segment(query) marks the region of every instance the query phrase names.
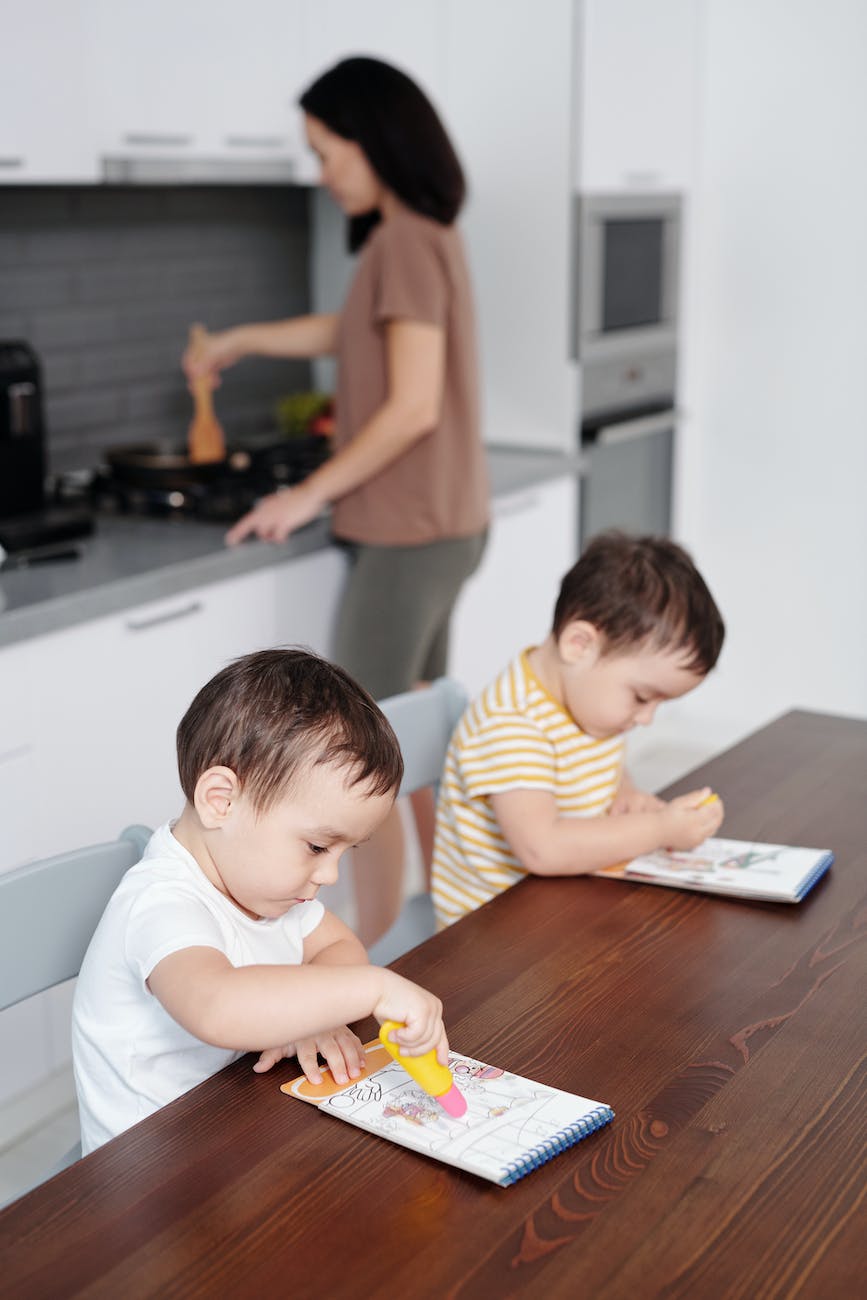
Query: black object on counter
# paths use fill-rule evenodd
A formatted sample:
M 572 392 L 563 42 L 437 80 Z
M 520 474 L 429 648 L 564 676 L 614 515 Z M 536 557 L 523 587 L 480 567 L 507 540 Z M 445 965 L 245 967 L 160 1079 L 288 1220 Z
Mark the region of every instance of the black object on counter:
M 52 506 L 27 514 L 18 514 L 10 518 L 0 519 L 0 544 L 7 553 L 12 554 L 58 544 L 91 535 L 94 530 L 94 520 L 91 512 L 77 507 L 58 507 Z
M 61 561 L 73 560 L 81 558 L 81 550 L 77 547 L 71 547 L 61 548 L 51 547 L 25 551 L 3 558 L 0 562 L 0 570 L 12 570 Z
M 37 510 L 44 504 L 45 440 L 42 406 L 40 365 L 34 350 L 24 341 L 0 341 L 0 518 L 25 514 Z

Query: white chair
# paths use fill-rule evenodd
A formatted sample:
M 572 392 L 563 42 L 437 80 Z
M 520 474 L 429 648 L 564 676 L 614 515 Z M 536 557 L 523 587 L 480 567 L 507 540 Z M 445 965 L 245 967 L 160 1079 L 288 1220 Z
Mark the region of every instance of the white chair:
M 130 826 L 117 840 L 67 852 L 0 875 L 0 1011 L 77 975 L 89 943 L 109 899 L 126 870 L 139 861 L 152 832 L 144 826 Z M 80 1157 L 80 1143 L 36 1181 L 43 1181 Z
M 379 705 L 395 731 L 404 758 L 404 775 L 399 794 L 406 795 L 429 786 L 437 786 L 441 776 L 448 744 L 468 701 L 466 691 L 453 678 L 438 678 L 429 688 L 410 691 L 379 701 Z M 431 894 L 423 892 L 408 899 L 395 923 L 369 950 L 371 963 L 385 965 L 431 936 L 436 929 Z

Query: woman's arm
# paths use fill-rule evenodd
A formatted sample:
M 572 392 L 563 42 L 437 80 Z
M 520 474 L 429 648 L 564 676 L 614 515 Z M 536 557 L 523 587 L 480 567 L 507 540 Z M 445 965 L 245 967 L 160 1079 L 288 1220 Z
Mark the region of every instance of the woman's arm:
M 700 807 L 710 790 L 706 788 L 679 797 L 655 810 L 585 818 L 559 816 L 555 797 L 549 793 L 524 789 L 491 796 L 491 806 L 508 844 L 523 866 L 531 873 L 543 876 L 584 874 L 665 847 L 691 850 L 715 832 L 721 823 L 724 811 L 721 800 Z
M 336 350 L 339 314 L 315 314 L 278 321 L 244 324 L 221 331 L 207 332 L 185 351 L 182 358 L 182 366 L 189 379 L 208 374 L 218 383 L 219 372 L 247 356 L 255 355 L 276 358 L 298 358 L 333 354 Z
M 324 507 L 374 477 L 434 427 L 440 414 L 444 384 L 445 332 L 440 326 L 398 319 L 387 324 L 388 393 L 386 399 L 347 446 L 298 486 L 263 498 L 252 511 L 240 519 L 225 536 L 230 545 L 251 534 L 272 542 L 283 542 L 289 534 L 317 516 Z

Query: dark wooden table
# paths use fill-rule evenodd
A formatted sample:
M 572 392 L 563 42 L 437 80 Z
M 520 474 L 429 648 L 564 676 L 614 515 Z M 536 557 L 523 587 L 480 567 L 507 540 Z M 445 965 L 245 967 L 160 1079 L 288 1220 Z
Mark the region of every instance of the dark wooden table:
M 798 906 L 756 904 L 600 879 L 526 882 L 403 958 L 397 968 L 442 994 L 454 1048 L 543 1081 L 610 1103 L 615 1122 L 509 1189 L 499 1188 L 335 1121 L 279 1093 L 278 1084 L 297 1073 L 290 1064 L 258 1077 L 245 1058 L 0 1214 L 0 1294 L 17 1299 L 71 1296 L 342 1297 L 656 1297 L 857 1297 L 867 1289 L 867 1071 L 867 722 L 793 711 L 701 768 L 670 792 L 709 782 L 725 797 L 729 836 L 833 848 L 837 862 L 808 898 Z

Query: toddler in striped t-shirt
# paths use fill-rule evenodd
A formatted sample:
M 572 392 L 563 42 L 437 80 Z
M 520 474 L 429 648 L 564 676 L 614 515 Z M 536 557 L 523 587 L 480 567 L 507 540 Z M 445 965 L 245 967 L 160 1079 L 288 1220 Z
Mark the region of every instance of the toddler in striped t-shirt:
M 697 687 L 717 661 L 724 638 L 724 624 L 708 588 L 686 551 L 668 539 L 609 532 L 596 536 L 562 582 L 550 633 L 542 644 L 523 651 L 465 711 L 449 746 L 438 802 L 432 883 L 438 926 L 447 926 L 530 874 L 544 876 L 582 875 L 660 848 L 691 849 L 716 832 L 724 816 L 722 801 L 704 802 L 710 791 L 703 788 L 666 802 L 633 786 L 624 765 L 624 733 L 638 725 L 649 725 L 660 702 L 680 697 Z

